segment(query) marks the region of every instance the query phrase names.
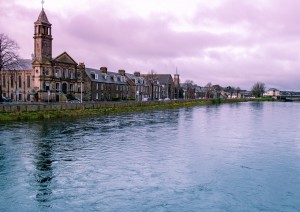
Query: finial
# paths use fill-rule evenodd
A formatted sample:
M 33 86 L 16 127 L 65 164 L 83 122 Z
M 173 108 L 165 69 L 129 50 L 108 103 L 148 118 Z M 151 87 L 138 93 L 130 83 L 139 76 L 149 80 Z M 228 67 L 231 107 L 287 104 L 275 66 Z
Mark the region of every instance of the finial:
M 44 0 L 41 1 L 42 5 L 42 10 L 43 8 L 43 6 L 45 2 Z

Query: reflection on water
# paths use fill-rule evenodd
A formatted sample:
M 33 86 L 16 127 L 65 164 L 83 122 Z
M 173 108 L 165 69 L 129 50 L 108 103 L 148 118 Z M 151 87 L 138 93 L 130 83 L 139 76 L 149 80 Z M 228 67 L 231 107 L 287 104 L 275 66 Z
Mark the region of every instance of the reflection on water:
M 244 103 L 197 107 L 106 116 L 89 119 L 56 120 L 44 122 L 28 122 L 4 124 L 0 125 L 0 188 L 3 194 L 0 199 L 0 211 L 63 211 L 67 209 L 71 211 L 224 211 L 297 211 L 300 207 L 299 201 L 300 197 L 300 122 L 300 104 L 296 103 Z
M 50 206 L 49 200 L 52 193 L 51 186 L 51 181 L 54 176 L 53 177 L 52 166 L 52 143 L 51 139 L 39 139 L 36 141 L 34 141 L 35 149 L 34 147 L 35 155 L 35 160 L 36 170 L 35 177 L 39 187 L 37 193 L 36 197 L 37 201 L 44 203 L 46 203 L 45 206 Z M 47 138 L 49 135 L 49 131 L 48 124 L 46 123 L 42 123 L 41 130 L 39 133 L 39 137 L 42 138 Z

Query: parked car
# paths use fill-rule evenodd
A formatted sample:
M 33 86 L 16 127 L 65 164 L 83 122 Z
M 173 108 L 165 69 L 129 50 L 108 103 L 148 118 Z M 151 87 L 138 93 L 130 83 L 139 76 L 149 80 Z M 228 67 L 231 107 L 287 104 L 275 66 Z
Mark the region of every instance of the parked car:
M 165 98 L 164 101 L 170 101 L 170 98 Z
M 12 102 L 12 100 L 6 97 L 1 97 L 0 100 L 0 102 Z

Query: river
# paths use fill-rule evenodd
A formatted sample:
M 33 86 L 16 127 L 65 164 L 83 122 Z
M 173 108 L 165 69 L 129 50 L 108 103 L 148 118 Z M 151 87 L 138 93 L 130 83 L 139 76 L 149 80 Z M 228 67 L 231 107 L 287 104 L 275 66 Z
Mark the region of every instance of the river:
M 300 103 L 267 102 L 261 103 L 249 102 L 141 112 L 120 114 L 90 118 L 78 118 L 62 120 L 24 122 L 16 122 L 0 125 L 0 211 L 300 211 Z

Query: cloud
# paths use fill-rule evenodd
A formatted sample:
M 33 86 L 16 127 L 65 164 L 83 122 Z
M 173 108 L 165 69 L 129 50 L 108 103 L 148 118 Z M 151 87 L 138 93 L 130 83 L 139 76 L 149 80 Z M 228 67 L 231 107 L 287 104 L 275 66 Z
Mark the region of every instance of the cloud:
M 133 1 L 129 2 L 125 1 L 113 0 L 113 4 L 106 1 L 93 1 L 89 4 L 84 4 L 85 1 L 66 7 L 55 7 L 55 1 L 49 2 L 49 9 L 45 9 L 49 20 L 53 25 L 53 46 L 54 56 L 66 50 L 77 62 L 85 62 L 86 66 L 97 68 L 105 65 L 114 72 L 123 67 L 127 72 L 135 71 L 148 72 L 152 69 L 159 73 L 174 73 L 177 67 L 181 76 L 181 81 L 191 79 L 200 85 L 204 85 L 210 82 L 214 84 L 238 86 L 249 90 L 256 81 L 264 81 L 267 86 L 288 89 L 300 90 L 300 83 L 294 79 L 300 78 L 299 69 L 300 26 L 297 22 L 300 18 L 300 14 L 297 10 L 300 6 L 300 2 L 289 0 L 283 2 L 279 0 L 250 1 L 228 0 L 207 2 L 200 0 L 192 0 L 186 9 L 182 5 L 182 1 L 174 0 L 172 6 L 168 7 L 169 1 L 157 8 L 158 1 L 147 2 Z M 37 19 L 40 9 L 33 7 L 17 4 L 18 0 L 1 3 L 0 31 L 7 34 L 18 42 L 21 47 L 22 56 L 28 58 L 33 50 L 33 22 Z M 68 1 L 64 0 L 61 5 L 65 5 Z

